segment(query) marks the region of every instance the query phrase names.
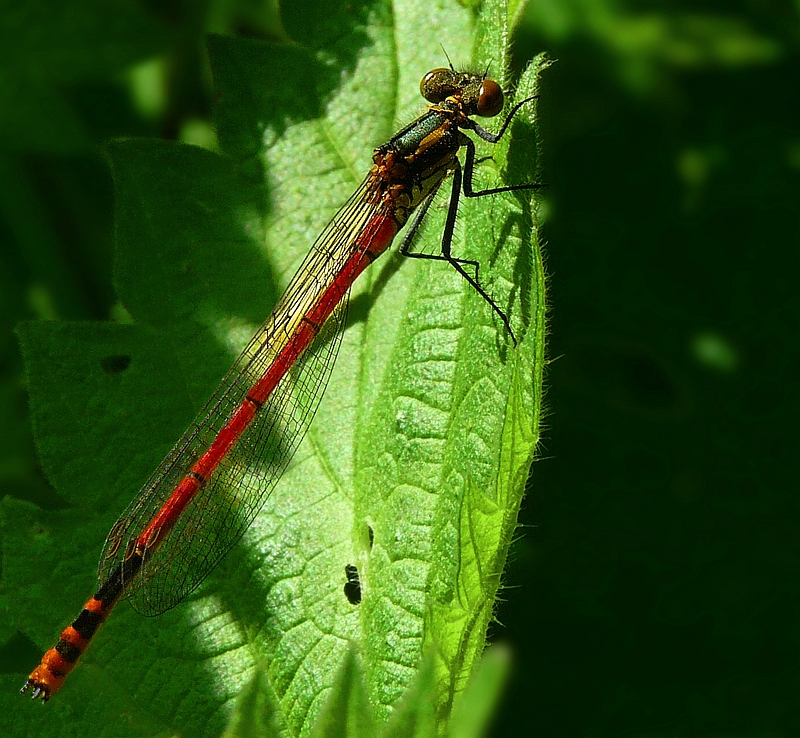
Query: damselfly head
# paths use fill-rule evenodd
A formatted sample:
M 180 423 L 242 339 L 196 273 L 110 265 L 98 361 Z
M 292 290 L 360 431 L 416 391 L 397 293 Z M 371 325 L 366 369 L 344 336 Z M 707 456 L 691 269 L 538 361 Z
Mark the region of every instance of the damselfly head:
M 467 115 L 477 115 L 483 117 L 494 117 L 502 110 L 504 103 L 503 91 L 498 83 L 484 75 L 464 72 L 457 72 L 451 69 L 437 68 L 427 73 L 420 82 L 420 91 L 423 97 L 431 103 L 438 104 L 452 97 L 462 106 Z

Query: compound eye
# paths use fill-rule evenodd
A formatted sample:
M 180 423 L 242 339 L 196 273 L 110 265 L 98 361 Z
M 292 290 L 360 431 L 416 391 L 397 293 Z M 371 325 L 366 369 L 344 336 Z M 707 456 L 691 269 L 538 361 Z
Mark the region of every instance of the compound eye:
M 452 71 L 444 68 L 437 68 L 427 73 L 422 79 L 420 83 L 420 93 L 428 102 L 437 103 L 444 101 L 452 92 L 452 84 L 448 84 L 452 75 Z
M 482 83 L 478 94 L 477 111 L 478 115 L 484 117 L 494 117 L 502 110 L 504 103 L 504 96 L 501 88 L 493 79 L 485 78 Z

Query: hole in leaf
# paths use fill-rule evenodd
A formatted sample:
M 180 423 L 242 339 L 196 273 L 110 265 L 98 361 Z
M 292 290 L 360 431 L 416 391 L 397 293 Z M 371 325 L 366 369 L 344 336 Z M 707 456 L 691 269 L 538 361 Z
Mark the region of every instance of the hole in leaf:
M 345 572 L 348 580 L 345 584 L 343 589 L 346 597 L 351 604 L 356 605 L 360 603 L 362 598 L 361 585 L 357 567 L 349 564 L 345 566 Z

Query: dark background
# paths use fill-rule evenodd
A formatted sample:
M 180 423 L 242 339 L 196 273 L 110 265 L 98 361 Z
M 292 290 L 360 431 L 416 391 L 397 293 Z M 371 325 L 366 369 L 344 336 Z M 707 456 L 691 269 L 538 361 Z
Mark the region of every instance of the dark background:
M 797 456 L 800 155 L 799 5 L 786 2 L 535 3 L 515 46 L 519 62 L 544 47 L 559 61 L 546 76 L 541 109 L 548 202 L 552 204 L 545 226 L 551 307 L 546 431 L 520 520 L 528 526 L 514 550 L 494 636 L 513 643 L 517 669 L 498 719 L 496 735 L 591 736 L 800 736 L 800 625 Z
M 795 475 L 798 362 L 798 216 L 800 164 L 798 5 L 791 2 L 697 2 L 534 0 L 513 46 L 518 69 L 543 49 L 560 61 L 545 74 L 541 114 L 547 190 L 544 212 L 551 305 L 546 431 L 512 554 L 492 639 L 512 644 L 515 669 L 496 721 L 494 734 L 555 736 L 800 736 L 800 603 L 797 585 L 798 486 Z M 34 318 L 106 320 L 115 313 L 111 279 L 113 198 L 109 172 L 94 145 L 115 136 L 154 135 L 202 140 L 208 134 L 212 94 L 204 60 L 203 37 L 208 29 L 268 38 L 276 26 L 267 8 L 161 2 L 142 6 L 162 30 L 148 32 L 153 54 L 166 54 L 163 100 L 135 100 L 120 79 L 67 74 L 58 104 L 43 95 L 28 127 L 8 118 L 15 84 L 36 84 L 0 70 L 0 280 L 0 492 L 54 509 L 59 501 L 38 469 L 28 421 L 23 370 L 12 328 L 20 320 Z M 41 654 L 13 635 L 0 649 L 1 671 L 23 672 Z M 114 59 L 120 71 L 143 60 L 134 53 Z

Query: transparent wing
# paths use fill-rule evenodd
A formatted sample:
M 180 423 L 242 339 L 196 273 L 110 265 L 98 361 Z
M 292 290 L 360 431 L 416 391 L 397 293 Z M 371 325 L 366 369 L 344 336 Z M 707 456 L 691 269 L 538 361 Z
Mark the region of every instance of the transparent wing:
M 248 528 L 282 475 L 309 426 L 328 381 L 340 345 L 347 312 L 349 287 L 307 350 L 283 376 L 258 413 L 174 525 L 145 558 L 138 575 L 124 583 L 124 594 L 140 614 L 157 615 L 175 606 L 201 583 Z M 381 237 L 380 220 L 391 216 L 369 201 L 368 177 L 322 232 L 273 311 L 254 336 L 208 402 L 109 533 L 99 565 L 99 581 L 101 585 L 130 550 L 188 472 L 240 406 L 257 380 L 265 374 L 310 310 L 357 250 L 364 251 Z

